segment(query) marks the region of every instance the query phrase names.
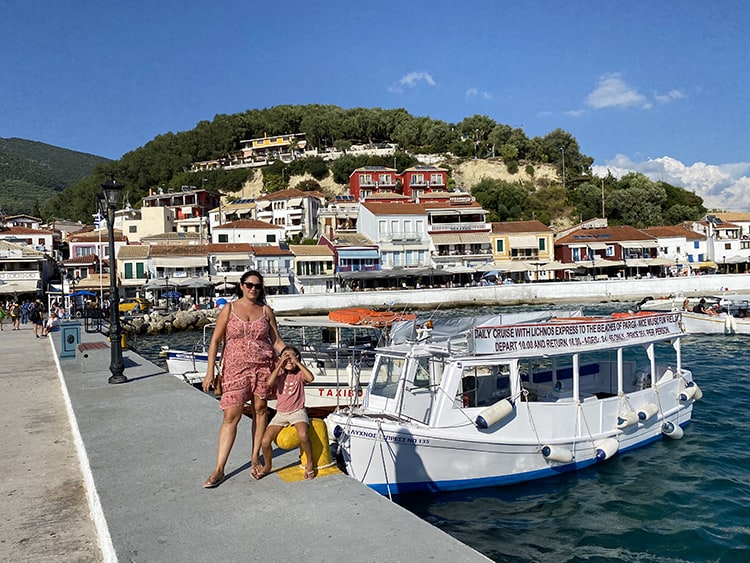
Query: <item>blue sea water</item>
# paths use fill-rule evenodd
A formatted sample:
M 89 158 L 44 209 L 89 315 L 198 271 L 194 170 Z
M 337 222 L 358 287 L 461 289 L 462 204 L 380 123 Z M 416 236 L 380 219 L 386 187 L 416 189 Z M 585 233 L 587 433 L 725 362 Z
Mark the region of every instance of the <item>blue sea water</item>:
M 582 471 L 523 484 L 432 495 L 405 496 L 397 499 L 397 503 L 495 561 L 612 561 L 679 562 L 685 561 L 750 562 L 750 357 L 747 337 L 704 336 L 690 335 L 683 340 L 683 364 L 690 369 L 705 395 L 694 407 L 692 421 L 681 440 L 664 439 L 637 450 L 621 453 L 604 463 Z M 189 347 L 196 339 L 196 332 L 176 335 L 142 338 L 137 344 L 139 352 L 155 361 L 160 344 Z M 524 310 L 524 307 L 440 310 L 440 316 Z M 607 313 L 628 307 L 583 305 L 585 313 Z

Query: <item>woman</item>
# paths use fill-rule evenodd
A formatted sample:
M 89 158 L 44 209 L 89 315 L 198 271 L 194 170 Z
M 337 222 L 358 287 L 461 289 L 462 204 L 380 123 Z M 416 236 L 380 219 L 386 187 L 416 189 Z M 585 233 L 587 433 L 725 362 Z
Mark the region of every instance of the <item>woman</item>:
M 203 486 L 208 489 L 218 486 L 225 478 L 225 466 L 236 436 L 237 426 L 242 416 L 244 404 L 250 400 L 253 413 L 252 429 L 253 437 L 251 464 L 253 475 L 260 464 L 260 451 L 262 439 L 267 423 L 267 399 L 274 398 L 272 389 L 267 387 L 267 380 L 275 365 L 276 356 L 286 347 L 279 333 L 273 310 L 266 305 L 263 278 L 258 271 L 247 271 L 241 278 L 237 291 L 238 299 L 224 306 L 218 317 L 209 348 L 207 371 L 201 387 L 207 393 L 212 386 L 215 361 L 220 345 L 224 342 L 222 354 L 222 394 L 219 407 L 223 410 L 223 420 L 219 433 L 217 460 L 214 470 Z

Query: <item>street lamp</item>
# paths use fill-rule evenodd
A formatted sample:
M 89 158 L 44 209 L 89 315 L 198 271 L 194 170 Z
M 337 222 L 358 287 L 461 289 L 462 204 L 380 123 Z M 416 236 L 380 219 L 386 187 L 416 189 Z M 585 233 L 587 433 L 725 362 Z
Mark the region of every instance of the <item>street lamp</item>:
M 100 204 L 106 209 L 110 268 L 110 322 L 109 333 L 111 352 L 111 359 L 110 370 L 112 374 L 108 380 L 109 384 L 117 384 L 127 382 L 127 378 L 124 374 L 124 366 L 122 353 L 120 320 L 119 315 L 119 289 L 117 283 L 117 275 L 114 236 L 114 222 L 115 210 L 119 203 L 124 186 L 111 177 L 107 182 L 101 184 L 101 192 L 98 196 Z

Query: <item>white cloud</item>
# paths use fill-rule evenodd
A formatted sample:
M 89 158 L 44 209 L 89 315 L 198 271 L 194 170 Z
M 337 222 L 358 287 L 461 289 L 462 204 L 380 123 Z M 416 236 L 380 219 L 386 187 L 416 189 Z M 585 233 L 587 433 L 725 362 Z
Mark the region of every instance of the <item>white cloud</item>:
M 422 82 L 432 86 L 436 86 L 436 83 L 432 76 L 427 72 L 421 71 L 414 71 L 405 75 L 398 80 L 397 83 L 391 85 L 388 90 L 392 92 L 400 93 L 404 91 L 404 87 L 413 88 L 417 87 Z
M 491 100 L 492 96 L 489 92 L 483 91 L 480 92 L 477 88 L 469 88 L 465 93 L 466 98 L 474 98 L 478 96 L 485 100 Z
M 573 117 L 578 117 L 584 114 L 586 110 L 580 109 L 578 110 L 571 110 L 563 112 L 564 114 L 565 115 Z
M 661 94 L 655 93 L 653 98 L 657 101 L 662 103 L 666 103 L 673 100 L 680 99 L 684 97 L 684 95 L 681 91 L 677 90 L 672 90 L 666 94 Z
M 618 73 L 603 76 L 600 81 L 595 90 L 590 93 L 585 100 L 587 104 L 596 109 L 601 109 L 609 107 L 639 107 L 647 109 L 651 107 L 647 99 L 635 89 L 628 85 L 621 77 L 622 76 Z
M 619 154 L 603 165 L 592 166 L 592 171 L 599 176 L 605 176 L 610 173 L 618 178 L 629 172 L 641 172 L 654 181 L 664 181 L 672 185 L 685 188 L 703 198 L 705 207 L 730 211 L 750 211 L 750 162 L 714 165 L 698 162 L 689 166 L 671 157 L 652 158 L 642 162 L 635 162 L 626 156 Z

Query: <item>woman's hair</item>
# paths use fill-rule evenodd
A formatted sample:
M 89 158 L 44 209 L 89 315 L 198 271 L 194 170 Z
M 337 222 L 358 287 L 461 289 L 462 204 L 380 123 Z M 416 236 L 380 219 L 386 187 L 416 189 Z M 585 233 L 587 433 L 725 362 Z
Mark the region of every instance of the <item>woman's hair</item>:
M 262 275 L 256 270 L 249 270 L 244 273 L 240 278 L 240 282 L 236 289 L 236 294 L 238 298 L 243 297 L 242 286 L 247 280 L 249 277 L 254 276 L 259 279 L 262 286 L 256 297 L 258 303 L 262 304 L 266 304 L 266 297 L 264 280 Z

